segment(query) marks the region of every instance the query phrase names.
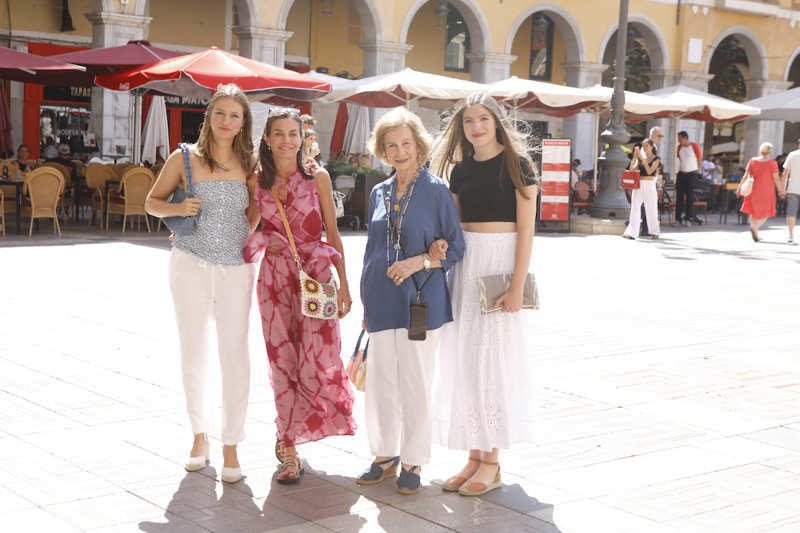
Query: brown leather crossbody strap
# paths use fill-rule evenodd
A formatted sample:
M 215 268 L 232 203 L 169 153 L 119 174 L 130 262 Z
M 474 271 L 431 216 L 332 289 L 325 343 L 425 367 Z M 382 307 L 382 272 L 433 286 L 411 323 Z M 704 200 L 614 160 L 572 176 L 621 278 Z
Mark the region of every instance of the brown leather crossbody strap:
M 271 192 L 275 200 L 281 216 L 294 257 L 300 267 L 300 257 L 297 250 L 291 229 L 282 204 L 280 200 L 278 195 L 274 189 L 271 189 Z

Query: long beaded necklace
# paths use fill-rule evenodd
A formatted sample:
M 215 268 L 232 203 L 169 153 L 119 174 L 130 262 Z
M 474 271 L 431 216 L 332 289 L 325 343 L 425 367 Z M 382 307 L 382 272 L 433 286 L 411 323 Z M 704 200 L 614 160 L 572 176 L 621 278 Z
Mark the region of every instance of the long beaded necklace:
M 387 228 L 386 236 L 387 238 L 386 250 L 387 256 L 387 265 L 390 261 L 390 250 L 393 248 L 395 252 L 395 262 L 399 261 L 399 255 L 401 248 L 400 239 L 404 217 L 413 194 L 416 182 L 421 172 L 420 169 L 408 188 L 407 194 L 398 202 L 395 197 L 397 180 L 392 183 L 388 195 L 384 197 L 384 201 L 386 214 Z M 396 212 L 396 218 L 393 216 Z

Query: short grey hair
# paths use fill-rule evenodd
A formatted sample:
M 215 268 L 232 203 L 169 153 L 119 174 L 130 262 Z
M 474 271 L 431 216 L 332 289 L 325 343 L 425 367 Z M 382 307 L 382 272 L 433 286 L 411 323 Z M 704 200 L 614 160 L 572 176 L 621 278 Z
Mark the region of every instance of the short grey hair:
M 649 137 L 651 138 L 657 133 L 662 133 L 663 135 L 663 131 L 662 128 L 658 126 L 655 126 L 651 128 L 649 132 Z
M 761 154 L 765 154 L 769 152 L 772 152 L 773 148 L 773 145 L 769 142 L 764 142 L 760 145 L 759 149 L 759 153 Z

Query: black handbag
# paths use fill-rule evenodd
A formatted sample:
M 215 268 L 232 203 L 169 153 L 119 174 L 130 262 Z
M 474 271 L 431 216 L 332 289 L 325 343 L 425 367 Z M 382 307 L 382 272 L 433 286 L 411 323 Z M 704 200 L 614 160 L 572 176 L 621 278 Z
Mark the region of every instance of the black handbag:
M 189 150 L 188 145 L 182 143 L 178 146 L 182 149 L 185 165 L 186 183 L 187 187 L 185 192 L 182 188 L 177 187 L 166 201 L 174 204 L 183 202 L 188 197 L 194 197 L 193 191 Z M 195 227 L 197 215 L 193 216 L 176 216 L 166 217 L 162 219 L 167 227 L 178 236 L 184 236 L 192 234 Z

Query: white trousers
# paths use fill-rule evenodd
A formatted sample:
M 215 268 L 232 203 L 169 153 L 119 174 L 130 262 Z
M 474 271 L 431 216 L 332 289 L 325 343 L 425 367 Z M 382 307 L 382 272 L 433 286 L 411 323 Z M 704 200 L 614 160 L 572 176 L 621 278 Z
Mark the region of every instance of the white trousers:
M 409 341 L 407 329 L 391 329 L 370 334 L 365 387 L 365 400 L 366 424 L 372 455 L 391 457 L 399 455 L 402 463 L 409 465 L 421 465 L 429 463 L 432 440 L 432 385 L 441 329 L 428 331 L 426 341 Z
M 649 180 L 640 180 L 640 189 L 633 189 L 631 197 L 631 206 L 629 222 L 624 234 L 637 238 L 639 237 L 641 222 L 641 207 L 644 203 L 648 227 L 648 231 L 650 235 L 660 235 L 660 226 L 658 216 L 658 193 L 655 179 Z
M 215 319 L 222 381 L 223 408 L 221 437 L 224 445 L 235 445 L 245 438 L 244 427 L 249 396 L 250 376 L 250 364 L 248 342 L 248 326 L 255 270 L 253 264 L 227 266 L 210 263 L 178 249 L 173 249 L 169 266 L 169 278 L 175 309 L 180 341 L 183 384 L 193 434 L 210 432 L 211 426 L 207 394 L 208 339 L 210 322 Z

